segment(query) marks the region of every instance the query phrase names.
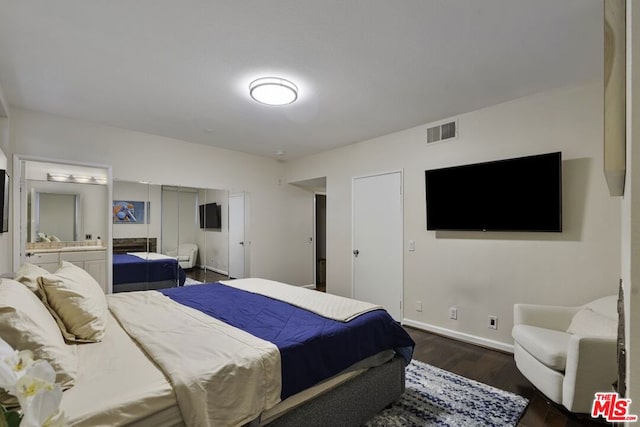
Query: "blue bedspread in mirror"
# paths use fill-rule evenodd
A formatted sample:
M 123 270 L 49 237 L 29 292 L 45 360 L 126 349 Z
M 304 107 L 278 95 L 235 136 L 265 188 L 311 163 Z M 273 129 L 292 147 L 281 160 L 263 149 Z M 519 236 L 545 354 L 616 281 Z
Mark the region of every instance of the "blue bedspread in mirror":
M 134 255 L 126 254 L 113 254 L 113 279 L 114 291 L 116 286 L 128 283 L 143 282 L 173 281 L 181 287 L 186 279 L 186 274 L 175 259 L 146 260 Z

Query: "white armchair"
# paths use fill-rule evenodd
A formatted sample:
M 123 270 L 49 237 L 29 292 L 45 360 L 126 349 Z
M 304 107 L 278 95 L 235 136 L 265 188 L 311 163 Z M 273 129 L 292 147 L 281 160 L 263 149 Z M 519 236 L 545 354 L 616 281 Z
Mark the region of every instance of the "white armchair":
M 553 402 L 560 404 L 570 411 L 578 413 L 590 413 L 595 392 L 610 392 L 617 375 L 616 341 L 617 337 L 617 296 L 611 295 L 581 306 L 573 307 L 514 304 L 514 327 L 512 333 L 514 341 L 514 356 L 517 367 L 532 384 Z
M 184 269 L 189 269 L 194 267 L 196 262 L 198 251 L 198 246 L 194 244 L 188 243 L 184 243 L 179 245 L 177 250 L 168 251 L 167 255 L 171 256 L 176 257 L 180 266 Z

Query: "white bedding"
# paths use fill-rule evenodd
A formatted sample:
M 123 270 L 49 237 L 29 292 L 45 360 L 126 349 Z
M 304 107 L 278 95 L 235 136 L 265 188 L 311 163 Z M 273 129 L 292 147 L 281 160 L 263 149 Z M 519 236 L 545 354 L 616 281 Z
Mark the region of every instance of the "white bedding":
M 280 354 L 276 346 L 200 312 L 182 305 L 155 291 L 146 291 L 109 295 L 108 300 L 110 309 L 130 336 L 134 338 L 167 375 L 173 385 L 185 424 L 189 426 L 238 426 L 254 420 L 265 410 L 280 402 L 281 384 Z
M 158 253 L 150 252 L 129 252 L 126 254 L 136 256 L 142 259 L 147 260 L 154 260 L 171 259 L 175 260 L 178 259 L 174 256 L 170 256 Z
M 147 420 L 149 426 L 172 425 L 180 423 L 181 417 L 172 387 L 164 375 L 146 356 L 120 326 L 113 316 L 109 313 L 106 334 L 102 342 L 77 345 L 79 373 L 74 386 L 64 392 L 61 406 L 71 425 L 78 426 L 111 426 L 128 424 L 142 419 Z
M 382 308 L 382 306 L 303 288 L 265 279 L 255 278 L 219 281 L 225 285 L 280 300 L 323 316 L 337 321 L 346 322 L 362 314 Z
M 110 313 L 107 334 L 102 342 L 79 345 L 78 351 L 80 374 L 72 388 L 64 392 L 61 406 L 71 426 L 85 427 L 126 425 L 132 427 L 165 427 L 184 426 L 181 413 L 171 385 L 162 372 L 144 353 L 126 333 Z M 367 361 L 351 368 L 345 372 L 292 396 L 261 414 L 260 425 L 264 425 L 292 409 L 365 371 L 364 367 L 379 366 L 394 356 L 391 350 L 372 357 Z
M 62 407 L 69 419 L 71 425 L 88 426 L 131 425 L 149 427 L 186 425 L 191 426 L 213 426 L 242 425 L 260 417 L 265 422 L 359 373 L 345 373 L 293 396 L 279 404 L 281 388 L 280 355 L 275 346 L 191 308 L 183 306 L 155 291 L 146 291 L 107 295 L 111 312 L 104 342 L 78 346 L 80 375 L 74 387 L 64 393 Z M 379 365 L 393 356 L 393 351 L 388 351 L 352 368 L 357 369 Z M 281 285 L 293 288 L 292 286 L 254 281 L 254 285 L 277 289 Z M 312 295 L 322 298 L 323 294 L 307 290 Z M 351 309 L 362 310 L 362 306 L 357 305 Z M 343 309 L 342 318 L 350 314 Z

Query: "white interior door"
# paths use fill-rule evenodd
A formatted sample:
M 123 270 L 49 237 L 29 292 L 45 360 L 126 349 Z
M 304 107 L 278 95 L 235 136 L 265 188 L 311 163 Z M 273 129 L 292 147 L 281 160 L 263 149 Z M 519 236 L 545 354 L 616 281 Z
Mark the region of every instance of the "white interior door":
M 247 244 L 245 241 L 245 198 L 243 194 L 233 195 L 229 197 L 229 276 L 232 278 L 245 278 L 245 251 Z
M 354 178 L 353 183 L 353 279 L 354 295 L 356 299 L 382 305 L 395 320 L 402 320 L 403 263 L 403 211 L 402 178 L 401 171 L 371 176 Z

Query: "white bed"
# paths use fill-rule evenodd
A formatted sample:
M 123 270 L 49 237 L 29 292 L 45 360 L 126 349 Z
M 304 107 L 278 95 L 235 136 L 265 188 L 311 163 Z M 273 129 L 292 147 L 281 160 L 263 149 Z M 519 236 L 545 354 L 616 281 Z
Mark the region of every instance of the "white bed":
M 37 356 L 48 357 L 66 352 L 77 362 L 70 370 L 75 380 L 73 386 L 64 391 L 61 406 L 70 424 L 80 426 L 149 426 L 264 425 L 272 423 L 283 426 L 336 424 L 359 425 L 398 397 L 404 389 L 404 365 L 390 348 L 378 352 L 307 388 L 285 395 L 280 352 L 282 348 L 193 308 L 183 305 L 156 291 L 100 295 L 97 283 L 87 287 L 94 290 L 83 295 L 88 274 L 69 263 L 66 267 L 68 284 L 60 279 L 42 287 L 43 277 L 37 279 L 36 293 L 46 291 L 43 301 L 58 322 L 66 338 L 73 331 L 82 343 L 81 331 L 68 324 L 66 308 L 56 304 L 60 296 L 77 295 L 70 305 L 96 314 L 88 324 L 92 326 L 87 333 L 98 342 L 72 344 L 52 335 L 55 321 L 33 314 L 33 321 L 21 326 L 37 330 L 42 323 L 53 322 L 45 339 L 54 338 L 59 341 L 44 343 L 50 350 L 42 353 L 30 343 Z M 201 288 L 213 291 L 216 286 L 225 292 L 262 293 L 262 288 L 269 288 L 270 297 L 305 306 L 303 311 L 321 312 L 323 318 L 351 318 L 371 310 L 380 313 L 377 307 L 364 303 L 268 281 L 248 279 L 234 282 L 231 287 L 220 284 Z M 7 319 L 19 311 L 24 314 L 37 309 L 47 313 L 33 291 L 34 273 L 21 286 L 16 282 L 0 286 L 0 334 L 13 336 L 13 348 L 20 348 L 22 332 L 14 334 L 12 321 Z M 10 300 L 17 291 L 21 294 L 14 305 Z M 167 292 L 191 292 L 188 287 Z M 74 276 L 83 279 L 73 283 Z
M 79 372 L 73 387 L 64 392 L 61 406 L 72 425 L 84 426 L 123 425 L 138 422 L 142 425 L 155 426 L 167 426 L 180 425 L 182 420 L 173 389 L 164 374 L 145 354 L 121 327 L 115 318 L 109 312 L 108 332 L 102 342 L 77 345 Z
M 61 406 L 71 425 L 78 426 L 105 426 L 128 425 L 140 427 L 164 427 L 184 425 L 173 388 L 163 373 L 125 332 L 114 317 L 110 313 L 108 326 L 109 332 L 102 342 L 78 346 L 79 373 L 74 386 L 64 393 Z M 261 415 L 259 425 L 268 424 L 283 414 L 365 372 L 368 369 L 355 367 L 312 388 L 290 397 Z M 373 367 L 384 363 L 393 358 L 393 352 L 385 352 L 360 365 Z

